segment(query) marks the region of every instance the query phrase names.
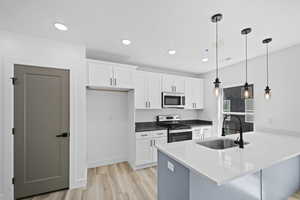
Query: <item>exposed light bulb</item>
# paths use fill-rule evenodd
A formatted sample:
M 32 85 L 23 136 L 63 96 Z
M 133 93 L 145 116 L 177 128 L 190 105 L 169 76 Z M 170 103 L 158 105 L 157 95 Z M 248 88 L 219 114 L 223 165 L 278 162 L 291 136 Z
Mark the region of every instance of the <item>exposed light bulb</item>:
M 244 98 L 249 98 L 250 97 L 249 84 L 246 82 L 244 86 Z
M 216 97 L 219 97 L 221 92 L 220 85 L 221 83 L 217 77 L 214 82 L 214 86 L 215 86 L 213 91 Z
M 271 96 L 271 93 L 265 93 L 265 95 L 264 95 L 266 100 L 270 100 Z
M 248 89 L 245 89 L 244 92 L 244 96 L 245 98 L 249 98 L 250 94 Z
M 213 91 L 215 96 L 218 97 L 220 96 L 220 88 L 219 87 L 215 87 Z
M 265 90 L 265 92 L 264 96 L 266 100 L 269 100 L 271 97 L 271 90 L 268 85 Z

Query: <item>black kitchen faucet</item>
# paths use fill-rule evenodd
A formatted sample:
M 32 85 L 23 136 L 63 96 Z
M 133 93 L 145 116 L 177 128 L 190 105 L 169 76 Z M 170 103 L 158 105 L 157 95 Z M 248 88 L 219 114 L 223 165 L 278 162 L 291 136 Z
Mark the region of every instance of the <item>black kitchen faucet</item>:
M 239 144 L 239 148 L 244 148 L 243 133 L 242 121 L 241 120 L 239 116 L 235 115 L 231 115 L 231 117 L 234 117 L 238 119 L 240 127 L 239 131 L 240 135 L 241 136 L 237 139 L 236 143 Z M 225 121 L 228 116 L 229 115 L 225 115 L 223 120 L 222 131 L 222 136 L 225 136 L 225 129 L 224 127 Z

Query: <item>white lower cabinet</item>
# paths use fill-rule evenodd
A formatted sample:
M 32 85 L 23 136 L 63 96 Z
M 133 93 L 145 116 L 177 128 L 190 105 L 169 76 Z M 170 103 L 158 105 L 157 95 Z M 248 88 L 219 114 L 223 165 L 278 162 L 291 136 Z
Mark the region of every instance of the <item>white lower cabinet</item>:
M 136 165 L 143 165 L 149 163 L 151 163 L 153 159 L 152 144 L 152 139 L 148 139 L 150 138 L 146 139 L 137 139 L 136 142 Z
M 156 145 L 162 144 L 166 144 L 167 142 L 167 133 L 166 129 L 161 131 L 157 131 L 141 132 L 136 133 L 136 151 L 135 162 L 136 168 L 140 168 L 142 166 L 147 166 L 147 164 L 155 164 L 157 161 L 157 150 Z
M 193 133 L 192 139 L 195 140 L 204 140 L 210 137 L 212 137 L 211 126 L 200 126 L 198 127 L 193 127 L 192 130 L 192 135 Z

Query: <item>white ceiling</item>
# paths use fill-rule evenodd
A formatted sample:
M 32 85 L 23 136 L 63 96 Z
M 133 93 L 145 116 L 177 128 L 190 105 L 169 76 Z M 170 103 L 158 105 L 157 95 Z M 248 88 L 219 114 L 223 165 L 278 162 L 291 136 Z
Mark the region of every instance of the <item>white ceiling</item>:
M 300 0 L 294 0 L 158 0 L 20 0 L 0 0 L 0 29 L 50 38 L 58 40 L 85 44 L 87 48 L 87 53 L 89 57 L 147 66 L 158 67 L 194 73 L 201 73 L 214 69 L 214 42 L 215 26 L 210 21 L 210 16 L 218 12 L 223 13 L 224 17 L 220 24 L 220 40 L 222 44 L 220 52 L 221 65 L 224 66 L 239 62 L 244 59 L 244 47 L 243 38 L 240 34 L 241 28 L 252 27 L 253 31 L 249 36 L 249 58 L 265 54 L 265 49 L 260 41 L 266 37 L 273 37 L 272 50 L 277 50 L 300 43 Z M 65 23 L 70 29 L 66 33 L 55 30 L 52 24 L 57 21 Z M 209 48 L 209 62 L 203 64 L 202 59 L 205 48 Z M 121 39 L 129 39 L 133 42 L 129 47 L 121 44 Z M 178 52 L 172 56 L 168 55 L 168 49 L 174 49 Z M 223 61 L 228 57 L 232 57 L 232 61 Z

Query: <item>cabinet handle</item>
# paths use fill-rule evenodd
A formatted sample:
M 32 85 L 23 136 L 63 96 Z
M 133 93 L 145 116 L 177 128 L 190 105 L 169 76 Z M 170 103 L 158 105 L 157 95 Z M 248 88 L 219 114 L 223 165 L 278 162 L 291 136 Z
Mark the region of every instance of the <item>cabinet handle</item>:
M 110 85 L 112 85 L 112 78 L 110 78 Z
M 117 84 L 117 80 L 118 79 L 114 78 L 114 83 L 115 87 Z
M 152 143 L 153 143 L 151 139 L 150 142 L 150 146 L 152 147 L 153 146 Z
M 141 136 L 147 136 L 147 134 L 141 134 Z
M 177 90 L 176 85 L 175 87 L 174 85 L 175 89 L 175 93 Z
M 145 107 L 147 108 L 148 104 L 147 105 L 147 100 L 145 103 Z
M 149 104 L 149 109 L 151 106 L 151 102 L 149 101 L 148 100 Z

